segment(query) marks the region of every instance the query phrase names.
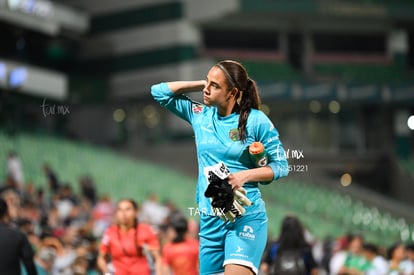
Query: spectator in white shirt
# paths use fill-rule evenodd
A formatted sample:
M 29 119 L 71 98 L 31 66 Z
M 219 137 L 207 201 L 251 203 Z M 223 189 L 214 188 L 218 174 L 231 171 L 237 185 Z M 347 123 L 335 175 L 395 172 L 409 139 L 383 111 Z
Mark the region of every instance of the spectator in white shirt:
M 412 274 L 412 270 L 410 270 L 410 267 L 406 261 L 406 253 L 405 246 L 401 243 L 398 242 L 393 245 L 388 249 L 387 254 L 387 255 L 389 259 L 389 275 L 410 275 Z
M 388 272 L 388 264 L 385 258 L 379 254 L 377 246 L 373 244 L 367 243 L 363 245 L 363 254 L 366 259 L 370 262 L 370 266 L 368 270 L 364 273 L 367 275 L 386 275 Z
M 406 258 L 401 262 L 401 266 L 402 266 L 405 273 L 409 275 L 414 275 L 414 243 L 412 243 L 405 246 L 406 256 Z

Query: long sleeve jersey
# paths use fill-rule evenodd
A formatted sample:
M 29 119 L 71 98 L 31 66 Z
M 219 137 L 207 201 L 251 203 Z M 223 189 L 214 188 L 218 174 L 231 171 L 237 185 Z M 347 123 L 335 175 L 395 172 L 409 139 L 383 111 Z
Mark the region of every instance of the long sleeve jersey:
M 153 97 L 161 105 L 181 118 L 190 123 L 193 129 L 195 140 L 198 164 L 198 179 L 196 191 L 196 200 L 201 213 L 209 215 L 214 215 L 210 203 L 210 199 L 205 197 L 204 193 L 209 183 L 205 173 L 210 167 L 222 162 L 228 167 L 231 173 L 256 167 L 249 155 L 248 146 L 252 143 L 256 141 L 263 143 L 267 152 L 268 160 L 268 165 L 272 170 L 274 175 L 273 181 L 288 175 L 288 164 L 285 155 L 283 146 L 279 138 L 279 133 L 269 118 L 260 110 L 252 109 L 249 115 L 246 126 L 247 137 L 244 142 L 239 139 L 238 129 L 239 113 L 233 113 L 224 117 L 220 116 L 216 107 L 212 106 L 207 106 L 192 100 L 188 96 L 176 94 L 170 90 L 167 83 L 161 83 L 152 86 L 151 91 Z M 258 186 L 260 182 L 247 182 L 243 187 L 246 189 L 248 198 L 253 202 L 253 205 L 246 208 L 246 215 L 265 211 L 264 204 L 261 198 L 261 194 Z M 262 184 L 268 184 L 269 182 L 262 182 Z

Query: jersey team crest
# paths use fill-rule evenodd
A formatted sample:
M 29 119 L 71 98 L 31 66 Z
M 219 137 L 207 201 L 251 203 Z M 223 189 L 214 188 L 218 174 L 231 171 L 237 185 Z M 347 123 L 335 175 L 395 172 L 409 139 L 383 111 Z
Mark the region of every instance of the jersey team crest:
M 202 104 L 193 104 L 192 107 L 192 112 L 196 114 L 198 114 L 202 112 L 204 107 Z
M 233 128 L 235 129 L 231 129 L 229 132 L 229 138 L 233 141 L 239 141 L 240 139 L 239 132 L 237 128 Z

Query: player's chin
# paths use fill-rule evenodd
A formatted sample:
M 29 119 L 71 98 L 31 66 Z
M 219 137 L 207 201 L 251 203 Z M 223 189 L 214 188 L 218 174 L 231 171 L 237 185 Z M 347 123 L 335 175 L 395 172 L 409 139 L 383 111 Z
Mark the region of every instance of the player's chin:
M 204 105 L 209 106 L 209 107 L 212 106 L 211 100 L 210 102 L 207 98 L 204 98 L 203 101 Z

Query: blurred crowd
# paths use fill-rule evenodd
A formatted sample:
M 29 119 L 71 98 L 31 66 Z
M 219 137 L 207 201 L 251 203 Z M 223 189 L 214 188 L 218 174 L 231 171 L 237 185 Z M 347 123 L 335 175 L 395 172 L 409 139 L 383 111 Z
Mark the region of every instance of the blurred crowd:
M 92 178 L 88 176 L 80 177 L 78 192 L 74 192 L 71 184 L 60 182 L 58 171 L 54 171 L 52 164 L 45 163 L 38 167 L 43 170 L 47 182 L 44 188 L 24 180 L 24 172 L 17 154 L 12 152 L 8 155 L 7 168 L 7 175 L 0 184 L 0 197 L 7 203 L 11 226 L 22 232 L 27 238 L 33 250 L 33 260 L 38 274 L 67 275 L 78 274 L 86 275 L 101 274 L 97 264 L 100 242 L 105 231 L 114 221 L 117 204 L 109 194 L 100 194 Z M 325 274 L 414 275 L 414 244 L 396 243 L 390 247 L 379 247 L 375 244 L 365 242 L 363 234 L 349 234 L 324 240 L 316 240 L 295 216 L 286 216 L 282 222 L 280 234 L 276 239 L 270 240 L 264 254 L 260 274 L 276 274 L 274 262 L 283 251 L 300 250 L 305 260 L 306 274 Z M 150 224 L 156 233 L 161 245 L 161 258 L 163 250 L 172 240 L 169 232 L 171 217 L 179 215 L 187 219 L 186 238 L 198 240 L 198 225 L 195 218 L 188 217 L 170 201 L 160 202 L 156 194 L 148 194 L 147 199 L 139 205 L 138 222 Z M 20 265 L 22 274 L 27 274 L 24 265 Z M 165 259 L 162 264 L 169 265 Z M 174 269 L 167 269 L 169 274 Z
M 7 203 L 10 225 L 24 233 L 34 251 L 34 263 L 39 274 L 67 275 L 78 274 L 101 274 L 97 262 L 101 239 L 107 228 L 116 222 L 117 202 L 108 194 L 100 194 L 92 178 L 86 175 L 78 179 L 78 192 L 74 191 L 73 185 L 59 181 L 59 173 L 46 163 L 40 164 L 39 168 L 44 172 L 46 183 L 44 188 L 31 182 L 24 182 L 24 172 L 17 153 L 11 152 L 8 156 L 6 177 L 0 183 L 0 197 Z M 186 217 L 171 201 L 160 202 L 157 194 L 148 194 L 147 199 L 139 205 L 137 221 L 148 224 L 154 229 L 162 246 L 170 242 L 173 237 L 169 232 L 170 216 Z M 198 239 L 198 225 L 194 220 L 186 218 L 187 229 L 185 238 Z M 21 274 L 27 274 L 24 266 L 22 264 Z M 0 260 L 0 275 L 2 269 Z
M 304 227 L 299 219 L 293 215 L 287 215 L 282 222 L 279 236 L 274 240 L 269 243 L 263 258 L 262 270 L 263 274 L 314 274 L 351 275 L 414 275 L 414 243 L 405 244 L 400 242 L 396 242 L 389 247 L 382 247 L 370 242 L 365 241 L 363 233 L 351 233 L 333 238 L 328 237 L 324 240 L 315 239 L 309 231 Z M 296 272 L 290 273 L 286 270 L 281 272 L 274 272 L 275 264 L 279 264 L 277 257 L 284 251 L 298 251 L 303 260 L 305 273 Z M 289 260 L 292 265 L 293 260 Z

